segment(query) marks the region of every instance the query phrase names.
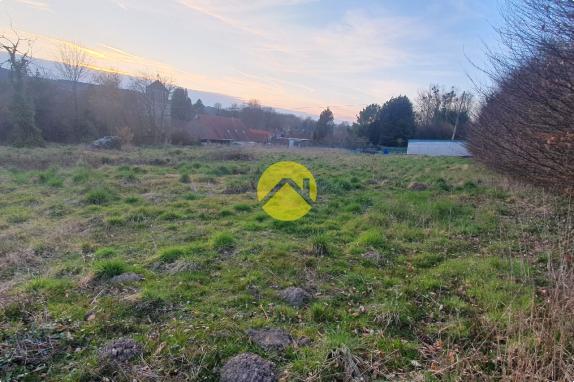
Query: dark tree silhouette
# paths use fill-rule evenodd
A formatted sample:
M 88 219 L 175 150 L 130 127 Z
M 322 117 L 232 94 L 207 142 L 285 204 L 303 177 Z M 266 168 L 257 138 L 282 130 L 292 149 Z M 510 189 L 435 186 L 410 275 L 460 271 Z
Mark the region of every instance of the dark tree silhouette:
M 409 99 L 405 96 L 399 96 L 389 100 L 382 106 L 375 119 L 368 127 L 367 134 L 370 142 L 376 145 L 393 146 L 405 146 L 410 138 L 414 135 L 416 127 L 413 106 Z
M 8 62 L 10 70 L 10 81 L 12 88 L 12 101 L 10 107 L 10 112 L 9 135 L 14 144 L 18 146 L 39 146 L 43 145 L 43 139 L 40 130 L 36 127 L 34 107 L 32 100 L 28 95 L 26 83 L 31 60 L 30 55 L 30 42 L 17 36 L 15 41 L 5 36 L 0 35 L 0 48 L 8 53 Z M 27 49 L 22 49 L 22 44 L 28 44 Z
M 190 98 L 189 98 L 187 89 L 177 87 L 173 92 L 171 102 L 171 118 L 175 120 L 182 121 L 188 121 L 192 119 L 193 115 L 193 106 Z
M 334 125 L 334 116 L 331 110 L 328 108 L 321 112 L 319 119 L 316 125 L 315 130 L 313 134 L 313 140 L 319 142 L 323 142 L 329 137 L 333 135 Z

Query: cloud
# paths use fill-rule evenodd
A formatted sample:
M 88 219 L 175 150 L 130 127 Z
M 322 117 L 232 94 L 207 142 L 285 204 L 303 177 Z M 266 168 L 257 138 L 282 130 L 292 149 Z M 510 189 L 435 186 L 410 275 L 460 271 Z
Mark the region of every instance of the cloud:
M 39 11 L 51 11 L 50 5 L 46 3 L 41 1 L 35 0 L 15 0 L 16 2 L 27 6 Z
M 432 0 L 423 12 L 411 11 L 403 13 L 390 12 L 384 2 L 374 1 L 353 1 L 331 6 L 328 0 L 320 7 L 310 4 L 319 0 L 167 0 L 158 10 L 153 0 L 106 0 L 102 12 L 109 12 L 111 18 L 122 18 L 122 36 L 114 36 L 112 30 L 105 32 L 106 41 L 100 41 L 99 24 L 87 24 L 86 31 L 78 31 L 78 38 L 90 39 L 92 43 L 82 48 L 92 60 L 91 66 L 130 74 L 162 72 L 180 85 L 194 89 L 229 94 L 246 100 L 256 98 L 264 105 L 318 114 L 325 106 L 330 106 L 338 119 L 352 119 L 363 106 L 373 102 L 383 103 L 388 97 L 401 94 L 416 95 L 415 79 L 432 82 L 453 78 L 449 73 L 458 41 L 439 33 L 440 23 L 429 22 L 427 7 L 443 10 L 438 0 Z M 59 45 L 71 42 L 44 35 L 36 35 L 35 55 L 56 60 Z M 456 13 L 464 13 L 466 5 L 460 0 L 448 0 L 462 5 Z M 42 0 L 17 0 L 23 2 L 38 2 Z M 92 5 L 93 9 L 100 9 L 99 5 Z M 434 50 L 437 45 L 445 49 Z
M 357 109 L 368 103 L 367 99 L 373 96 L 373 92 L 365 90 L 364 86 L 370 83 L 363 78 L 371 78 L 386 70 L 424 61 L 415 49 L 410 49 L 410 43 L 424 40 L 431 33 L 422 21 L 414 17 L 399 17 L 381 11 L 374 15 L 360 9 L 349 9 L 329 22 L 310 25 L 287 22 L 271 10 L 277 7 L 286 7 L 303 4 L 307 0 L 257 0 L 248 2 L 236 0 L 219 1 L 187 0 L 178 0 L 179 4 L 234 34 L 229 36 L 231 45 L 242 47 L 237 52 L 241 58 L 236 64 L 244 68 L 235 72 L 242 77 L 230 79 L 230 85 L 239 90 L 249 89 L 253 92 L 250 98 L 257 97 L 264 103 L 278 104 L 297 110 L 310 108 L 315 114 L 328 105 L 334 105 L 333 109 L 339 111 L 345 119 L 353 119 Z M 343 100 L 354 99 L 351 103 Z M 324 89 L 331 89 L 327 94 Z

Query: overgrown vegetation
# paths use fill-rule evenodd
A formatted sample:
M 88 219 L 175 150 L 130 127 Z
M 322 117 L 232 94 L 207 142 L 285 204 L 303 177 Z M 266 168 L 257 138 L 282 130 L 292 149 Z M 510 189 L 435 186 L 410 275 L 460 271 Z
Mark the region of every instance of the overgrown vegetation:
M 501 33 L 506 48 L 503 53 L 492 53 L 489 73 L 493 83 L 493 90 L 488 90 L 485 96 L 485 103 L 470 134 L 470 147 L 476 157 L 491 168 L 523 181 L 574 194 L 574 120 L 572 111 L 574 107 L 574 2 L 566 0 L 534 0 L 518 1 L 510 0 L 505 16 L 506 24 Z
M 515 187 L 464 159 L 365 156 L 338 151 L 253 149 L 235 153 L 214 148 L 139 149 L 111 154 L 70 147 L 50 147 L 40 150 L 0 148 L 0 259 L 0 380 L 87 380 L 105 377 L 120 380 L 218 380 L 218 368 L 232 356 L 249 350 L 275 363 L 285 381 L 372 380 L 488 380 L 506 377 L 518 379 L 544 374 L 554 380 L 572 380 L 572 328 L 567 318 L 573 302 L 564 277 L 571 277 L 572 225 L 567 203 L 532 190 Z M 258 207 L 253 188 L 232 193 L 228 189 L 235 179 L 243 181 L 275 161 L 290 159 L 307 165 L 319 182 L 319 200 L 309 215 L 294 223 L 275 222 Z M 143 353 L 119 371 L 102 366 L 99 354 L 109 341 L 130 336 L 143 347 Z M 284 353 L 268 352 L 249 340 L 247 331 L 256 328 L 282 328 L 295 340 Z M 280 290 L 295 286 L 308 291 L 310 300 L 296 309 L 280 297 Z M 409 190 L 411 181 L 427 184 L 426 190 Z M 123 274 L 129 282 L 110 281 Z M 189 176 L 189 182 L 180 182 L 182 172 Z

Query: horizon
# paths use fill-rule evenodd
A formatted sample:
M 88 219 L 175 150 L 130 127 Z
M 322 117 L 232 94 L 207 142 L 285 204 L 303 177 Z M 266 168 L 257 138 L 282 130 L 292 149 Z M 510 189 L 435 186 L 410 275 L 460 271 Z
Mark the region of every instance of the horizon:
M 370 0 L 331 2 L 316 0 L 260 0 L 246 4 L 239 2 L 176 0 L 165 2 L 159 11 L 152 1 L 114 0 L 79 5 L 68 0 L 0 0 L 0 17 L 7 26 L 0 29 L 0 33 L 9 33 L 10 25 L 23 37 L 33 39 L 33 57 L 43 60 L 57 61 L 61 44 L 80 44 L 90 59 L 90 69 L 112 71 L 131 76 L 161 73 L 177 85 L 195 91 L 212 93 L 246 102 L 252 99 L 283 112 L 317 116 L 327 106 L 334 112 L 337 121 L 353 122 L 360 109 L 371 103 L 383 103 L 391 97 L 406 95 L 415 103 L 418 91 L 434 84 L 470 91 L 487 80 L 476 66 L 484 65 L 485 47 L 498 43 L 493 26 L 500 20 L 498 1 L 478 2 L 446 1 L 412 1 L 401 5 Z

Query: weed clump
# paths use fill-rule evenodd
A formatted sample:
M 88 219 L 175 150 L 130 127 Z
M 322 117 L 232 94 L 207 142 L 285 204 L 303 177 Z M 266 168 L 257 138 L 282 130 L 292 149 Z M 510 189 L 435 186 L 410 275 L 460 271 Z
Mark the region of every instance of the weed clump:
M 102 260 L 95 262 L 94 266 L 94 270 L 97 278 L 102 279 L 108 279 L 126 272 L 128 268 L 127 264 L 123 260 L 117 259 L 110 259 L 108 260 Z
M 213 236 L 212 241 L 212 248 L 218 251 L 223 251 L 230 250 L 234 248 L 236 244 L 236 239 L 231 233 L 227 232 L 220 232 Z
M 311 251 L 313 255 L 321 257 L 322 256 L 327 256 L 329 255 L 331 251 L 330 250 L 329 239 L 326 235 L 322 234 L 318 235 L 317 235 L 312 238 L 312 246 Z
M 86 203 L 94 205 L 103 205 L 108 203 L 113 200 L 114 195 L 112 191 L 106 188 L 97 188 L 88 192 L 86 196 Z
M 336 313 L 335 309 L 324 303 L 317 302 L 311 305 L 310 310 L 311 319 L 316 322 L 320 323 L 327 322 L 332 322 L 336 320 Z
M 99 248 L 94 254 L 95 259 L 103 259 L 115 257 L 119 254 L 118 253 L 116 249 L 109 247 Z
M 189 173 L 185 172 L 183 172 L 180 176 L 179 180 L 181 183 L 188 184 L 192 181 L 191 180 Z
M 229 194 L 239 194 L 247 192 L 253 190 L 253 185 L 249 180 L 234 178 L 225 182 L 225 188 L 224 193 Z
M 57 173 L 55 169 L 50 169 L 48 170 L 43 172 L 39 174 L 38 179 L 39 183 L 47 185 L 51 187 L 62 187 L 64 180 Z
M 359 236 L 358 241 L 359 246 L 370 248 L 381 248 L 385 247 L 386 241 L 382 232 L 376 229 L 371 229 L 364 232 Z
M 175 246 L 173 247 L 168 247 L 160 250 L 159 254 L 159 258 L 162 262 L 167 263 L 172 263 L 181 257 L 182 257 L 190 253 L 190 247 L 180 246 Z

